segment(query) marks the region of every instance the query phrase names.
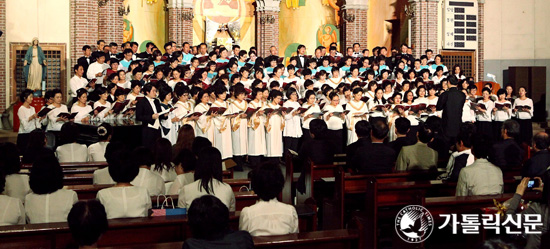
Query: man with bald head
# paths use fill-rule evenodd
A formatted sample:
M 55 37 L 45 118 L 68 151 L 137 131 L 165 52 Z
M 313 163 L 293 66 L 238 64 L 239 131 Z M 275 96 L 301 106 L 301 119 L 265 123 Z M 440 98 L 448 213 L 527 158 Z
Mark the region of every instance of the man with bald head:
M 532 146 L 535 151 L 534 155 L 528 160 L 525 163 L 522 169 L 522 177 L 531 177 L 541 176 L 547 171 L 550 164 L 550 152 L 547 150 L 550 145 L 550 139 L 548 134 L 544 132 L 539 132 L 533 137 Z

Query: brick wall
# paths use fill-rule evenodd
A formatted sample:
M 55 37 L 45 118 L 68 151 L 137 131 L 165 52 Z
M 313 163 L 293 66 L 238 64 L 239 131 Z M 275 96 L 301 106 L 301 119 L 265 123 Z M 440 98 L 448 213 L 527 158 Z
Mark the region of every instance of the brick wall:
M 478 5 L 478 56 L 477 61 L 478 69 L 477 80 L 484 80 L 484 74 L 485 76 L 484 69 L 484 3 L 479 2 Z
M 341 34 L 341 46 L 340 51 L 344 51 L 348 47 L 352 47 L 353 43 L 360 43 L 362 49 L 367 48 L 367 17 L 368 9 L 345 9 L 341 20 L 343 23 L 343 28 L 340 30 Z M 347 22 L 342 19 L 346 15 L 351 15 L 355 17 L 355 20 L 352 22 Z
M 98 38 L 104 40 L 108 43 L 115 42 L 119 45 L 123 42 L 123 16 L 118 15 L 118 8 L 123 6 L 123 0 L 109 0 L 105 6 L 99 7 L 98 11 L 99 15 L 98 24 Z M 96 4 L 97 4 L 97 1 L 89 1 Z
M 184 20 L 182 17 L 183 14 L 189 15 L 193 13 L 193 9 L 189 8 L 178 8 L 174 7 L 169 9 L 168 14 L 169 15 L 168 20 L 168 37 L 170 41 L 175 41 L 178 45 L 182 45 L 183 42 L 188 42 L 192 44 L 193 42 L 193 20 Z
M 70 37 L 71 45 L 70 43 L 71 59 L 70 64 L 71 66 L 76 64 L 78 58 L 82 56 L 82 47 L 85 45 L 95 45 L 98 39 L 98 5 L 96 1 L 82 0 L 72 0 L 70 7 Z
M 258 56 L 264 57 L 269 55 L 269 50 L 271 46 L 279 47 L 279 11 L 267 11 L 256 11 L 256 17 L 255 15 L 256 23 L 256 46 L 259 54 Z M 261 18 L 264 16 L 274 16 L 275 21 L 272 23 L 263 23 L 262 25 Z
M 0 39 L 0 112 L 4 112 L 7 106 L 6 99 L 6 92 L 9 92 L 6 88 L 7 84 L 7 80 L 6 78 L 7 74 L 6 69 L 6 56 L 7 52 L 6 45 L 6 36 L 4 33 Z M 6 0 L 0 0 L 0 30 L 6 33 Z
M 432 49 L 436 55 L 438 53 L 437 44 L 437 26 L 438 22 L 437 15 L 437 1 L 429 0 L 418 0 L 410 3 L 411 8 L 415 10 L 415 14 L 411 20 L 412 27 L 411 38 L 411 44 L 414 56 L 417 57 L 424 54 L 425 49 Z

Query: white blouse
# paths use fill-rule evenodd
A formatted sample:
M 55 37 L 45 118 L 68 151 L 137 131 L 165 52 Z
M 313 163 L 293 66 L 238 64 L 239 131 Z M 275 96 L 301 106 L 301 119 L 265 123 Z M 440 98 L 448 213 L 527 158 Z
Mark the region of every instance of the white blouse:
M 81 120 L 89 115 L 89 113 L 93 111 L 92 107 L 90 105 L 86 105 L 83 107 L 79 106 L 76 102 L 71 108 L 71 113 L 78 113 L 75 117 L 74 121 L 77 122 L 81 122 Z
M 511 107 L 512 105 L 510 101 L 506 101 L 502 103 L 497 101 L 496 103 L 495 101 L 495 106 L 496 108 L 496 104 L 509 104 L 510 106 L 510 107 L 507 111 L 503 109 L 499 110 L 497 108 L 496 112 L 492 113 L 492 117 L 494 121 L 503 122 L 509 119 L 511 119 L 512 115 L 512 109 Z
M 25 224 L 25 210 L 23 205 L 20 199 L 11 197 L 4 195 L 0 195 L 0 226 L 9 225 Z
M 327 112 L 323 115 L 323 119 L 325 120 L 327 124 L 328 129 L 333 130 L 339 130 L 343 128 L 343 124 L 345 121 L 345 119 L 339 116 L 335 115 L 334 115 L 327 120 L 329 121 L 326 121 L 326 118 L 330 113 L 337 112 L 343 112 L 343 109 L 341 105 L 337 105 L 336 107 L 329 104 L 326 104 L 323 109 L 324 112 Z
M 102 104 L 98 101 L 97 100 L 94 104 L 94 111 L 97 107 L 101 106 L 106 107 L 104 110 L 97 114 L 99 115 L 95 116 L 98 117 L 101 119 L 105 119 L 108 115 L 107 113 L 110 111 L 111 107 L 111 103 L 107 101 L 106 100 L 105 104 Z
M 31 192 L 29 184 L 29 175 L 23 174 L 10 174 L 5 177 L 5 184 L 4 193 L 8 196 L 20 199 L 23 204 L 25 200 L 25 196 Z
M 47 115 L 49 122 L 46 130 L 49 131 L 60 131 L 62 126 L 64 123 L 64 121 L 57 121 L 58 117 L 57 118 L 58 114 L 63 112 L 68 113 L 68 111 L 67 106 L 62 104 L 59 108 L 56 108 L 53 104 L 47 107 L 49 108 L 53 108 Z
M 151 199 L 146 188 L 135 186 L 129 186 L 127 187 L 112 187 L 98 191 L 97 198 L 104 206 L 107 214 L 107 219 L 121 218 L 148 217 L 148 210 L 152 208 Z
M 484 104 L 487 109 L 484 112 L 476 114 L 476 117 L 477 121 L 481 121 L 490 122 L 492 121 L 492 110 L 494 107 L 494 102 L 490 100 L 489 100 L 486 102 L 482 101 L 484 100 L 479 100 L 478 103 L 480 103 Z
M 52 193 L 39 195 L 32 192 L 25 197 L 25 208 L 27 219 L 29 224 L 40 223 L 66 222 L 68 214 L 72 207 L 78 200 L 76 192 L 72 190 L 60 189 Z
M 321 110 L 319 106 L 320 105 L 314 104 L 314 106 L 313 106 L 306 111 L 305 111 L 303 116 L 305 117 L 306 116 L 313 113 L 321 113 Z M 305 121 L 303 117 L 302 120 L 302 128 L 307 129 L 309 129 L 309 125 L 311 121 L 315 119 L 313 117 L 306 120 Z M 305 103 L 301 106 L 304 108 L 309 108 L 307 107 L 311 106 L 306 103 Z
M 87 162 L 88 160 L 88 150 L 85 144 L 71 143 L 69 144 L 65 144 L 61 146 L 57 147 L 56 152 L 55 152 L 58 159 L 60 163 L 63 162 Z
M 529 111 L 525 112 L 516 111 L 515 114 L 516 118 L 521 119 L 531 119 L 533 116 L 533 110 L 534 108 L 532 99 L 528 98 L 524 99 L 526 100 L 521 100 L 520 98 L 516 98 L 513 105 L 513 109 L 517 107 L 515 106 L 530 106 L 531 108 Z
M 208 185 L 212 187 L 211 195 L 215 196 L 223 202 L 228 208 L 230 212 L 235 211 L 235 196 L 232 189 L 230 185 L 219 181 L 215 179 L 212 179 L 213 183 Z M 189 208 L 193 200 L 202 196 L 209 194 L 200 186 L 201 180 L 198 180 L 183 187 L 183 188 L 179 195 L 178 200 L 178 207 L 183 208 Z
M 276 198 L 271 200 L 267 201 L 261 200 L 251 206 L 244 208 L 241 212 L 239 220 L 239 230 L 244 230 L 249 232 L 253 236 L 283 235 L 293 233 L 298 233 L 298 218 L 296 210 L 294 206 L 279 202 Z
M 106 161 L 105 154 L 106 148 L 109 143 L 108 141 L 102 141 L 104 142 L 99 142 L 92 144 L 87 148 L 88 160 L 92 162 L 102 162 Z
M 132 185 L 146 188 L 148 192 L 151 196 L 157 196 L 165 193 L 165 188 L 164 179 L 158 174 L 148 169 L 144 168 L 139 168 L 139 172 L 138 174 L 131 183 Z
M 95 170 L 93 174 L 93 183 L 94 185 L 105 184 L 113 184 L 117 183 L 112 179 L 108 170 L 108 166 L 104 168 Z
M 475 122 L 476 119 L 475 112 L 471 107 L 471 102 L 467 97 L 466 99 L 463 107 L 462 116 L 462 122 Z
M 295 101 L 287 100 L 283 105 L 283 107 L 290 107 L 294 108 L 294 110 L 286 115 L 284 117 L 285 126 L 283 132 L 283 136 L 286 137 L 300 138 L 302 135 L 302 131 L 300 123 L 301 123 L 301 119 L 300 115 L 293 115 L 293 113 L 297 111 L 298 108 L 300 108 L 300 104 L 297 102 L 293 102 Z
M 35 109 L 33 106 L 29 106 L 29 108 L 24 107 L 26 106 L 21 106 L 18 110 L 17 114 L 20 121 L 20 124 L 18 133 L 21 134 L 25 134 L 29 133 L 34 130 L 41 127 L 39 120 L 39 118 L 36 118 L 30 121 L 29 120 L 30 117 L 36 113 Z
M 170 195 L 179 195 L 183 187 L 189 184 L 194 182 L 194 172 L 188 172 L 177 176 L 173 183 L 170 187 L 169 191 L 165 194 Z

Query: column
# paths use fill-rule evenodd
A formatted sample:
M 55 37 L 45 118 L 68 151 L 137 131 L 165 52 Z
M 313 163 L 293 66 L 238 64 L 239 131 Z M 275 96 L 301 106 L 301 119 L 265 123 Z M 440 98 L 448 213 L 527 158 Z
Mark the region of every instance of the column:
M 478 3 L 478 52 L 477 59 L 478 69 L 477 80 L 480 81 L 484 80 L 485 76 L 484 69 L 484 8 L 485 0 L 479 0 Z
M 77 63 L 77 59 L 82 56 L 82 47 L 85 45 L 95 45 L 98 39 L 98 11 L 99 7 L 97 1 L 79 0 L 71 0 L 70 7 L 70 41 L 71 61 L 70 65 L 74 65 Z
M 419 57 L 424 54 L 426 49 L 432 49 L 436 55 L 438 52 L 437 45 L 438 13 L 437 6 L 439 0 L 409 0 L 410 7 L 414 10 L 414 16 L 411 17 L 411 44 L 414 56 Z
M 258 56 L 264 57 L 269 55 L 269 50 L 271 46 L 276 46 L 279 50 L 279 20 L 280 4 L 280 0 L 256 0 L 256 13 L 255 17 L 256 21 L 256 45 L 258 53 Z
M 99 12 L 98 23 L 98 38 L 106 41 L 106 43 L 115 42 L 120 46 L 123 40 L 123 15 L 118 14 L 119 7 L 123 7 L 123 0 L 110 0 L 104 5 L 99 7 L 98 14 Z
M 6 94 L 12 90 L 6 88 L 7 79 L 6 78 L 7 73 L 6 70 L 6 62 L 7 58 L 6 57 L 7 53 L 6 44 L 6 36 L 4 33 L 0 38 L 0 113 L 4 112 L 7 106 L 8 101 L 10 101 L 6 99 Z M 0 0 L 0 30 L 6 33 L 6 0 Z M 0 129 L 2 126 L 0 124 Z
M 168 10 L 168 37 L 170 41 L 174 41 L 180 45 L 184 42 L 188 42 L 192 44 L 193 40 L 193 20 L 194 16 L 193 11 L 193 0 L 170 0 L 167 6 Z
M 341 46 L 340 51 L 345 51 L 346 47 L 351 47 L 355 43 L 359 43 L 361 46 L 361 48 L 367 48 L 367 22 L 368 4 L 368 0 L 347 0 L 342 9 L 343 9 L 340 20 L 343 24 L 341 31 L 341 40 L 340 42 Z

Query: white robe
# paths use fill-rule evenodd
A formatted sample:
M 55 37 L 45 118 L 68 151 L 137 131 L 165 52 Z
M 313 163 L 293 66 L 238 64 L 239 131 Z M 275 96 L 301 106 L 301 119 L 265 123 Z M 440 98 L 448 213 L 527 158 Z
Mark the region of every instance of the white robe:
M 248 120 L 245 118 L 236 117 L 231 120 L 232 147 L 232 151 L 234 156 L 245 156 L 248 152 L 248 133 L 247 126 Z M 229 113 L 234 113 L 232 114 L 243 112 L 241 111 L 246 111 L 248 107 L 248 103 L 246 101 L 242 101 L 242 103 L 238 103 L 238 101 L 233 101 L 230 106 Z
M 355 124 L 360 121 L 363 120 L 368 120 L 368 118 L 359 117 L 355 117 L 356 114 L 367 113 L 369 112 L 367 105 L 365 102 L 361 101 L 356 102 L 355 100 L 351 100 L 346 106 L 346 110 L 347 110 L 351 111 L 346 115 L 347 131 L 348 136 L 347 137 L 347 145 L 351 144 L 358 140 L 358 137 L 355 131 Z
M 283 152 L 282 135 L 282 131 L 284 127 L 284 120 L 280 113 L 275 113 L 277 114 L 272 114 L 270 118 L 266 118 L 266 157 L 282 157 Z M 268 103 L 266 108 L 278 109 L 281 105 L 273 105 L 272 103 Z
M 303 134 L 301 126 L 301 117 L 302 116 L 298 115 L 293 116 L 293 113 L 297 111 L 298 108 L 300 108 L 300 104 L 297 102 L 289 101 L 284 102 L 283 107 L 290 107 L 294 108 L 294 110 L 286 115 L 285 114 L 284 120 L 285 118 L 285 124 L 283 132 L 283 136 L 285 137 L 300 138 Z
M 214 143 L 214 128 L 213 126 L 211 117 L 205 115 L 208 110 L 209 110 L 210 106 L 207 104 L 200 103 L 194 108 L 194 112 L 199 112 L 203 113 L 196 122 L 196 129 L 195 127 L 196 136 L 201 136 L 206 138 L 210 140 L 213 145 Z
M 266 151 L 265 128 L 265 115 L 259 115 L 256 113 L 252 115 L 248 123 L 248 156 L 262 156 L 266 155 Z M 261 101 L 259 102 L 252 101 L 248 104 L 250 108 L 256 108 L 260 107 L 260 110 L 265 109 L 265 107 Z
M 232 146 L 231 127 L 231 122 L 229 117 L 223 116 L 229 114 L 231 111 L 227 110 L 223 113 L 218 113 L 219 115 L 213 118 L 214 132 L 214 141 L 213 146 L 217 148 L 220 152 L 222 156 L 222 161 L 233 156 Z M 226 101 L 219 102 L 221 101 L 215 101 L 212 105 L 212 107 L 223 107 L 229 109 L 229 105 Z
M 176 117 L 175 113 L 175 109 L 174 111 L 168 113 L 168 118 L 163 120 L 160 122 L 163 128 L 162 130 L 161 128 L 161 133 L 162 137 L 167 139 L 170 141 L 171 145 L 175 144 L 177 139 L 179 126 L 178 122 L 174 123 L 172 122 L 172 118 Z M 168 109 L 172 108 L 172 105 L 167 105 L 169 106 L 165 107 L 162 105 L 161 106 L 162 111 L 168 110 Z M 164 130 L 168 130 L 167 134 Z

